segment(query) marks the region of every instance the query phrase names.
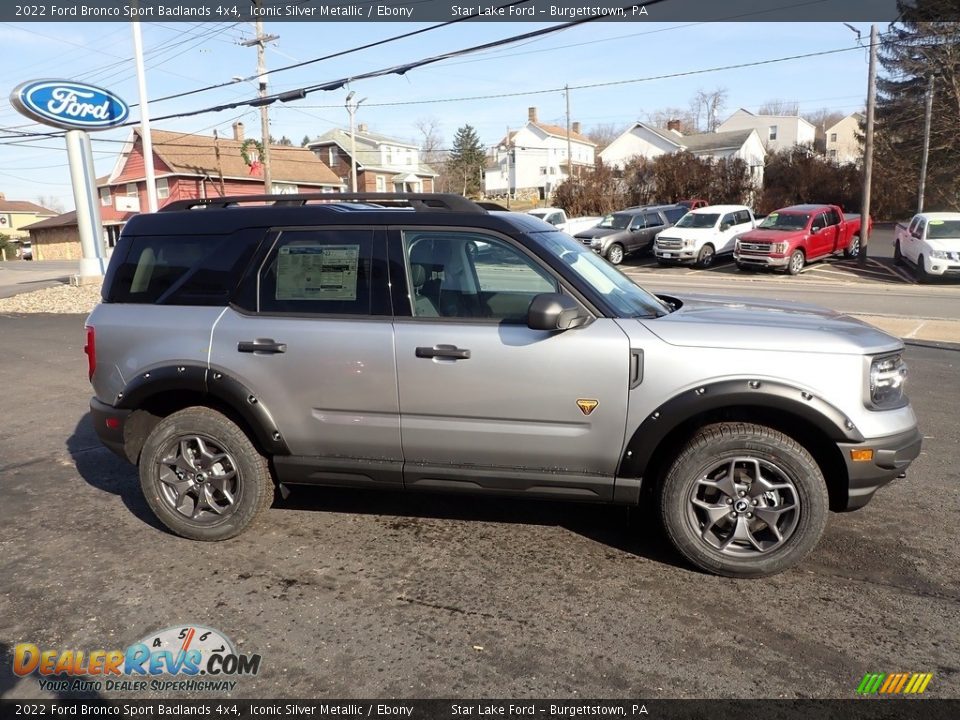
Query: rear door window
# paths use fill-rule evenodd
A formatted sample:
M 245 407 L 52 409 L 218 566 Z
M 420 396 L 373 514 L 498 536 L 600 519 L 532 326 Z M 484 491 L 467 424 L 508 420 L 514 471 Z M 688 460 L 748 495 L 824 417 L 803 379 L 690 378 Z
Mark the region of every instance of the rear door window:
M 644 220 L 647 228 L 662 226 L 664 224 L 662 219 L 659 213 L 653 212 L 644 213 Z

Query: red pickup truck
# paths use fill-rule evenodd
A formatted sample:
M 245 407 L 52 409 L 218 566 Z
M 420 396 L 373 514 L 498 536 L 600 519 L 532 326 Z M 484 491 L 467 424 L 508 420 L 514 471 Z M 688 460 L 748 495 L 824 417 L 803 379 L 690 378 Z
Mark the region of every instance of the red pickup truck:
M 856 257 L 860 252 L 861 218 L 860 214 L 844 214 L 840 206 L 830 205 L 807 204 L 787 207 L 769 214 L 757 228 L 740 236 L 735 246 L 734 259 L 740 271 L 770 267 L 786 271 L 792 275 L 800 274 L 806 263 L 843 252 L 846 257 Z M 872 228 L 872 221 L 868 219 L 868 230 Z

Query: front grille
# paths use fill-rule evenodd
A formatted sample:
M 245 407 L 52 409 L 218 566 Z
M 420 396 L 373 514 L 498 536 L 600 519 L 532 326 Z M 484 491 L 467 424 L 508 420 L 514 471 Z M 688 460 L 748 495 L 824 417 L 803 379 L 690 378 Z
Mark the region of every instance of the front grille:
M 770 254 L 770 244 L 746 242 L 739 242 L 739 248 L 741 252 L 748 252 L 764 254 Z
M 661 238 L 657 240 L 657 248 L 665 250 L 678 250 L 682 248 L 682 240 L 671 238 Z

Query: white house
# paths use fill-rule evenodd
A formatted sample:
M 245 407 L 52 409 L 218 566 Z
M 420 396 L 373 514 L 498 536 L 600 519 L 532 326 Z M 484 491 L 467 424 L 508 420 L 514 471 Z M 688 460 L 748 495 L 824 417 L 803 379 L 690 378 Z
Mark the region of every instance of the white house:
M 679 122 L 671 121 L 666 129 L 658 129 L 638 121 L 625 131 L 599 154 L 604 164 L 622 168 L 629 159 L 640 156 L 651 159 L 663 154 L 686 151 L 696 156 L 718 159 L 733 157 L 742 159 L 750 169 L 752 179 L 756 187 L 762 185 L 765 160 L 765 150 L 757 132 L 752 129 L 733 131 L 684 135 L 679 132 Z
M 840 163 L 855 162 L 861 161 L 863 156 L 863 150 L 859 136 L 861 123 L 864 119 L 864 115 L 860 113 L 852 113 L 825 130 L 825 145 L 827 157 L 833 161 Z
M 719 132 L 753 129 L 757 131 L 759 137 L 768 151 L 773 152 L 789 149 L 796 145 L 814 145 L 816 129 L 812 123 L 796 115 L 765 115 L 755 114 L 740 108 L 717 128 Z
M 568 159 L 568 138 L 566 128 L 544 123 L 538 121 L 536 107 L 529 107 L 528 112 L 528 123 L 517 131 L 511 131 L 493 148 L 488 156 L 484 179 L 484 190 L 487 195 L 513 194 L 518 190 L 537 190 L 541 199 L 549 197 L 556 186 L 568 177 L 570 166 L 575 174 L 594 167 L 595 163 L 596 144 L 580 133 L 580 123 L 572 122 L 569 137 L 569 150 L 572 162 Z

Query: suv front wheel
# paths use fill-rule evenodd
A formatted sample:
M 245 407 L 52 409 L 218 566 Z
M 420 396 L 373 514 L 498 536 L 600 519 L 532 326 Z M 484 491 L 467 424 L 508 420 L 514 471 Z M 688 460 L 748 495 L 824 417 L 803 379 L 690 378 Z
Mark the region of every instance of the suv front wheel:
M 146 440 L 140 457 L 139 471 L 142 490 L 149 505 L 159 520 L 174 533 L 193 540 L 212 541 L 225 540 L 241 533 L 271 504 L 274 496 L 274 486 L 266 460 L 238 426 L 222 414 L 206 407 L 191 407 L 172 414 L 159 422 Z
M 730 577 L 760 577 L 775 574 L 799 563 L 816 545 L 825 527 L 829 505 L 826 483 L 818 465 L 808 452 L 792 438 L 766 426 L 735 422 L 705 426 L 687 443 L 671 466 L 661 487 L 660 512 L 668 537 L 679 552 L 696 566 L 706 571 Z

